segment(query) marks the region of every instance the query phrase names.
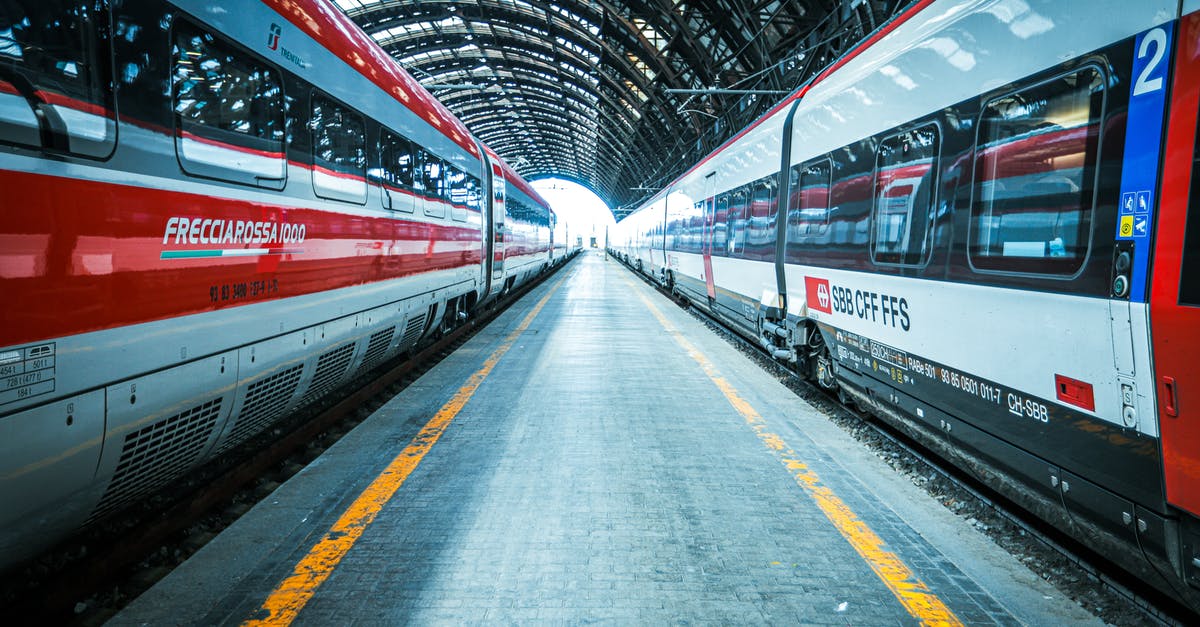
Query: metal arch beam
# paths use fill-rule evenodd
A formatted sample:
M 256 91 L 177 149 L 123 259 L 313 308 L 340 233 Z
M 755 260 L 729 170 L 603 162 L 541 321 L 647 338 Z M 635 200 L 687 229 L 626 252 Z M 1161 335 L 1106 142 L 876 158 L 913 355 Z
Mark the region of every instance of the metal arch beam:
M 599 106 L 603 110 L 616 111 L 618 115 L 602 116 L 609 120 L 616 119 L 624 121 L 622 133 L 616 133 L 613 124 L 604 124 L 604 136 L 614 136 L 607 144 L 608 154 L 620 155 L 627 152 L 637 128 L 638 121 L 612 97 L 603 89 L 596 91 L 599 104 L 608 106 Z M 545 84 L 540 88 L 536 87 L 531 89 L 528 82 L 523 85 L 524 93 L 520 95 L 509 94 L 515 105 L 526 104 L 536 98 L 546 100 L 546 95 L 556 93 L 555 85 Z M 469 92 L 454 92 L 444 97 L 443 101 L 454 110 L 478 98 Z M 564 104 L 571 103 L 576 113 L 585 114 L 588 108 L 597 106 L 564 94 L 560 89 L 556 94 Z M 654 125 L 664 129 L 664 133 L 671 131 L 671 125 L 659 122 Z M 489 90 L 489 98 L 495 95 Z M 471 120 L 463 120 L 469 124 Z M 614 190 L 612 193 L 621 193 Z
M 562 122 L 563 109 L 559 103 L 548 96 L 540 94 L 530 94 L 525 96 L 524 101 L 525 108 L 522 112 L 537 119 L 558 123 Z M 512 119 L 516 116 L 509 115 L 508 111 L 497 113 L 494 107 L 486 103 L 477 103 L 460 107 L 461 117 L 465 122 L 472 121 L 482 122 L 492 119 Z M 597 120 L 579 119 L 580 115 L 578 111 L 573 111 L 572 119 L 566 120 L 572 128 L 586 135 L 594 135 L 598 137 L 611 137 L 611 133 L 606 133 L 606 128 Z
M 566 82 L 573 83 L 582 89 L 595 88 L 578 79 L 577 72 L 594 76 L 598 82 L 607 83 L 621 99 L 640 109 L 643 101 L 654 98 L 650 76 L 636 68 L 628 53 L 612 49 L 601 26 L 601 36 L 590 41 L 572 40 L 574 33 L 567 28 L 569 21 L 555 16 L 552 10 L 544 8 L 548 23 L 546 33 L 565 42 L 570 42 L 571 46 L 553 45 L 514 26 L 510 14 L 491 15 L 497 22 L 490 23 L 486 28 L 496 49 L 507 50 L 524 47 L 522 52 L 539 59 L 557 59 L 560 67 L 550 66 L 541 68 Z M 479 44 L 487 42 L 484 36 L 460 15 L 451 29 L 437 26 L 410 33 L 405 32 L 378 39 L 383 46 L 407 50 L 424 48 L 429 39 L 462 47 L 465 42 L 473 42 L 481 51 L 480 55 L 472 58 L 482 58 L 486 64 L 490 57 Z M 441 70 L 442 63 L 431 69 L 430 59 L 423 59 L 417 63 L 422 70 L 435 74 Z M 668 118 L 664 134 L 674 134 L 674 121 Z M 668 65 L 658 64 L 658 72 L 672 73 Z M 616 62 L 603 66 L 599 63 L 604 59 L 612 59 Z M 604 69 L 610 66 L 616 68 L 616 76 Z M 451 54 L 455 59 L 461 58 L 455 49 Z M 380 28 L 397 22 L 389 21 Z M 386 28 L 371 33 L 386 32 Z M 567 73 L 564 68 L 575 68 Z M 621 106 L 613 109 L 620 113 Z
M 596 159 L 596 154 L 621 155 L 618 139 L 601 129 L 596 135 L 596 143 L 598 150 L 592 156 L 592 166 L 582 166 L 576 174 L 576 178 L 588 179 L 590 187 L 609 203 L 612 198 L 619 197 L 624 190 L 614 189 L 613 184 L 619 172 L 620 163 L 616 161 Z M 518 132 L 508 123 L 496 130 L 489 124 L 480 127 L 479 137 L 495 148 L 499 145 L 498 139 L 504 139 L 505 146 L 514 143 L 523 147 L 524 138 L 534 136 L 534 132 Z M 595 180 L 596 175 L 600 175 L 600 180 Z M 554 120 L 544 120 L 552 124 Z
M 562 74 L 559 67 L 548 63 L 540 58 L 531 55 L 506 61 L 512 80 L 518 83 L 539 82 L 544 85 L 556 85 L 548 77 L 557 75 L 560 81 L 574 86 L 574 90 L 593 94 L 603 100 L 603 95 L 598 87 Z M 455 56 L 450 56 L 433 60 L 424 60 L 410 63 L 408 67 L 416 67 L 421 72 L 436 76 L 445 70 L 456 68 L 467 73 L 473 68 L 478 66 L 478 62 Z M 628 100 L 633 100 L 633 94 L 625 86 L 610 80 L 600 81 L 615 91 L 625 92 L 624 97 Z M 486 56 L 472 58 L 493 62 L 496 60 Z M 496 45 L 511 49 L 511 42 L 503 42 Z M 614 102 L 610 104 L 615 112 L 619 113 L 621 108 Z M 628 120 L 626 124 L 633 127 L 635 120 Z M 541 81 L 532 77 L 540 75 Z M 430 89 L 437 89 L 431 85 Z
M 601 26 L 595 27 L 599 33 L 589 41 L 576 39 L 572 44 L 592 54 L 595 58 L 581 58 L 569 47 L 550 48 L 540 53 L 548 58 L 553 54 L 575 56 L 570 60 L 589 65 L 590 72 L 595 76 L 607 78 L 610 86 L 617 95 L 619 100 L 629 103 L 629 107 L 612 105 L 612 111 L 625 116 L 625 110 L 639 111 L 640 100 L 649 99 L 649 77 L 632 66 L 634 59 L 627 59 L 628 55 L 611 49 L 606 35 L 607 25 L 602 21 Z M 414 46 L 412 40 L 431 37 L 444 40 L 450 37 L 467 35 L 479 32 L 469 23 L 470 12 L 464 9 L 460 15 L 445 10 L 439 11 L 432 10 L 421 13 L 418 18 L 425 21 L 430 27 L 398 33 L 395 25 L 411 24 L 411 19 L 404 20 L 394 14 L 385 19 L 372 20 L 369 27 L 373 34 L 392 30 L 389 37 L 375 37 L 385 46 L 406 50 L 421 49 L 420 41 Z M 570 42 L 573 34 L 570 30 L 560 28 L 565 24 L 569 24 L 570 20 L 555 14 L 550 3 L 540 8 L 550 27 L 554 36 Z M 514 27 L 511 13 L 504 16 L 490 15 L 495 22 L 500 22 L 504 25 L 498 28 L 495 23 L 488 26 L 492 33 L 503 32 L 527 46 L 531 39 Z M 642 53 L 638 59 L 644 58 L 654 66 L 657 74 L 672 75 L 673 71 L 668 64 L 652 63 L 655 58 L 645 53 L 654 51 L 642 39 Z M 678 131 L 672 127 L 678 123 L 672 118 L 658 119 L 656 126 L 664 136 L 673 135 Z M 615 59 L 618 63 L 613 64 L 620 71 L 615 78 L 598 66 L 597 61 L 604 57 Z M 444 63 L 437 63 L 438 67 L 431 68 L 426 65 L 427 59 L 419 66 L 426 71 L 443 75 Z M 627 24 L 626 35 L 637 34 L 636 30 Z M 543 68 L 547 71 L 554 69 L 560 77 L 564 74 L 556 68 Z M 596 46 L 600 47 L 601 55 L 596 55 Z M 517 11 L 522 14 L 529 15 L 528 11 Z M 589 87 L 584 83 L 575 83 L 583 87 Z M 507 48 L 503 42 L 497 47 Z M 461 44 L 461 40 L 456 40 L 454 44 Z M 639 99 L 637 91 L 644 96 Z M 594 14 L 590 20 L 596 21 Z M 459 55 L 455 53 L 454 58 L 458 59 Z
M 593 159 L 579 159 L 578 167 L 573 163 L 563 163 L 560 172 L 578 178 L 587 180 L 590 187 L 603 197 L 611 196 L 614 192 L 607 183 L 616 173 L 617 164 Z M 526 138 L 537 138 L 546 137 L 535 130 L 520 132 L 504 121 L 493 120 L 480 125 L 478 132 L 480 138 L 499 151 L 503 151 L 509 146 L 518 146 L 524 149 Z M 539 151 L 556 148 L 564 153 L 566 147 L 562 142 L 563 138 L 559 132 L 557 145 L 536 144 Z M 611 151 L 611 139 L 601 132 L 596 137 L 597 143 L 602 149 Z M 534 123 L 526 126 L 542 128 L 542 124 Z
M 518 11 L 502 3 L 498 3 L 487 11 L 487 22 L 481 15 L 477 20 L 500 50 L 513 49 L 512 43 L 523 53 L 536 52 L 545 58 L 557 60 L 565 56 L 572 64 L 588 70 L 598 75 L 603 72 L 598 63 L 603 43 L 598 38 L 579 39 L 567 20 L 556 17 L 552 11 L 543 8 L 541 13 L 546 16 L 546 23 L 533 26 L 520 23 L 514 16 L 528 15 L 528 11 Z M 456 14 L 452 16 L 459 22 L 453 32 L 432 22 L 435 39 L 474 37 L 484 37 L 485 33 L 471 26 L 475 17 L 471 15 L 464 16 Z M 389 37 L 378 39 L 380 44 L 388 48 L 424 48 L 421 37 L 428 37 L 429 30 L 398 32 Z M 411 20 L 403 20 L 398 17 L 380 24 L 380 30 L 367 32 L 382 32 L 387 26 L 412 24 Z M 563 47 L 555 43 L 560 38 L 575 47 Z M 637 79 L 636 73 L 629 71 L 624 73 L 626 78 Z M 588 59 L 583 57 L 584 53 L 593 54 L 598 58 Z M 553 36 L 556 41 L 547 41 L 544 36 Z M 481 9 L 490 4 L 485 1 L 479 4 Z M 535 28 L 542 32 L 531 33 L 526 30 Z M 465 9 L 460 13 L 467 14 L 473 13 Z
M 575 91 L 590 91 L 604 106 L 608 118 L 624 119 L 625 137 L 617 137 L 605 142 L 612 148 L 630 143 L 642 144 L 635 135 L 642 116 L 637 89 L 646 97 L 648 75 L 636 70 L 632 64 L 637 61 L 611 48 L 605 39 L 606 22 L 602 21 L 591 41 L 573 39 L 570 29 L 551 30 L 556 38 L 571 42 L 581 50 L 561 46 L 544 48 L 536 57 L 553 59 L 567 57 L 572 64 L 587 65 L 590 74 L 605 82 L 604 89 L 573 80 L 564 81 L 575 85 Z M 472 41 L 478 31 L 472 27 L 468 16 L 456 16 L 443 6 L 442 10 L 427 10 L 416 17 L 425 23 L 421 29 L 408 28 L 414 17 L 410 14 L 404 20 L 394 14 L 371 22 L 369 28 L 373 34 L 390 31 L 386 37 L 375 36 L 383 45 L 406 52 L 424 47 L 422 42 L 429 39 L 463 48 L 465 41 Z M 437 59 L 425 59 L 418 67 L 431 74 L 443 75 L 456 73 L 464 77 L 469 76 L 470 68 L 481 59 L 485 61 L 490 57 L 485 52 L 467 57 L 452 49 Z M 512 48 L 507 43 L 517 42 L 528 47 L 535 47 L 543 42 L 515 28 L 511 16 L 501 20 L 503 27 L 491 23 L 487 29 L 501 48 Z M 559 68 L 543 64 L 532 72 L 546 77 L 556 75 L 561 79 L 568 75 Z M 617 60 L 618 73 L 615 77 L 598 66 L 599 59 L 606 58 Z M 673 133 L 671 118 L 660 118 L 655 125 L 664 136 Z M 514 71 L 511 76 L 519 88 L 528 88 L 531 78 Z M 551 27 L 562 21 L 546 6 L 541 9 Z M 608 196 L 621 193 L 610 185 L 599 182 Z M 660 64 L 657 69 L 662 73 L 670 73 L 670 67 Z M 578 159 L 579 154 L 562 154 L 562 158 Z M 543 88 L 550 90 L 553 84 L 542 80 Z M 580 52 L 591 53 L 585 58 Z M 595 54 L 599 44 L 601 54 Z
M 630 207 L 646 194 L 632 188 L 667 184 L 689 165 L 767 110 L 777 98 L 746 95 L 687 95 L 667 93 L 666 89 L 732 88 L 790 90 L 800 86 L 910 0 L 497 0 L 336 0 L 340 7 L 431 88 L 437 82 L 484 83 L 487 90 L 434 91 L 446 105 L 523 174 L 553 174 L 584 181 L 614 208 Z M 504 97 L 522 125 L 514 124 L 507 107 L 497 113 L 495 99 Z

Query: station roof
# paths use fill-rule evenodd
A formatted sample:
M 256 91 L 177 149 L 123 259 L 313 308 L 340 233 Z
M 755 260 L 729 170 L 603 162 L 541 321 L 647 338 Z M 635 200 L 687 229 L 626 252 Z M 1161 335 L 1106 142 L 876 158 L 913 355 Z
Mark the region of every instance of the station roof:
M 338 6 L 467 125 L 472 132 L 504 158 L 526 179 L 553 176 L 576 181 L 596 192 L 621 217 L 810 78 L 908 4 L 910 0 L 656 0 L 625 2 L 614 0 L 573 1 L 511 0 L 334 0 Z

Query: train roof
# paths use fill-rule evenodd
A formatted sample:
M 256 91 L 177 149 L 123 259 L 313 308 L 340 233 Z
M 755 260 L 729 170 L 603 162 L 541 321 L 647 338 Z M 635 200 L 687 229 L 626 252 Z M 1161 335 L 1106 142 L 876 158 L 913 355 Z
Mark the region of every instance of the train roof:
M 419 117 L 476 157 L 481 156 L 475 139 L 465 125 L 410 75 L 385 51 L 337 7 L 324 0 L 261 0 L 294 25 L 394 98 Z M 540 204 L 550 206 L 511 166 L 485 145 L 486 152 L 501 165 L 506 180 Z
M 261 0 L 268 6 L 382 89 L 418 116 L 472 155 L 481 157 L 475 141 L 467 127 L 413 78 L 385 51 L 337 7 L 324 0 Z

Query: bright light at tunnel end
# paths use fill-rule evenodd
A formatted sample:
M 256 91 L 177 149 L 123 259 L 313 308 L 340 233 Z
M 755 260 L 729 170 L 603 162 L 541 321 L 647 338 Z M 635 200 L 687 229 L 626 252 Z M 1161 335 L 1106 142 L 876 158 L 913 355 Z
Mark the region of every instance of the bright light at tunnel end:
M 615 225 L 615 220 L 611 209 L 592 191 L 576 182 L 555 178 L 544 178 L 529 182 L 531 186 L 546 199 L 557 216 L 560 229 L 565 225 L 568 230 L 570 238 L 583 237 L 585 242 L 591 237 L 595 237 L 597 241 L 603 245 L 606 230 Z

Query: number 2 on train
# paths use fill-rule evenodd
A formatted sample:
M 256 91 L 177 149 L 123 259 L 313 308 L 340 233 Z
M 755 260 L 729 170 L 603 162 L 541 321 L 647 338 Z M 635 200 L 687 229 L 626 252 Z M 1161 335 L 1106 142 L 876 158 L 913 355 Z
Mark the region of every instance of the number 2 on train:
M 1137 57 L 1140 60 L 1151 54 L 1151 45 L 1153 44 L 1153 56 L 1137 77 L 1132 95 L 1137 96 L 1162 89 L 1164 82 L 1163 76 L 1150 78 L 1164 58 L 1168 42 L 1167 34 L 1163 27 L 1157 27 L 1145 33 L 1138 48 Z

